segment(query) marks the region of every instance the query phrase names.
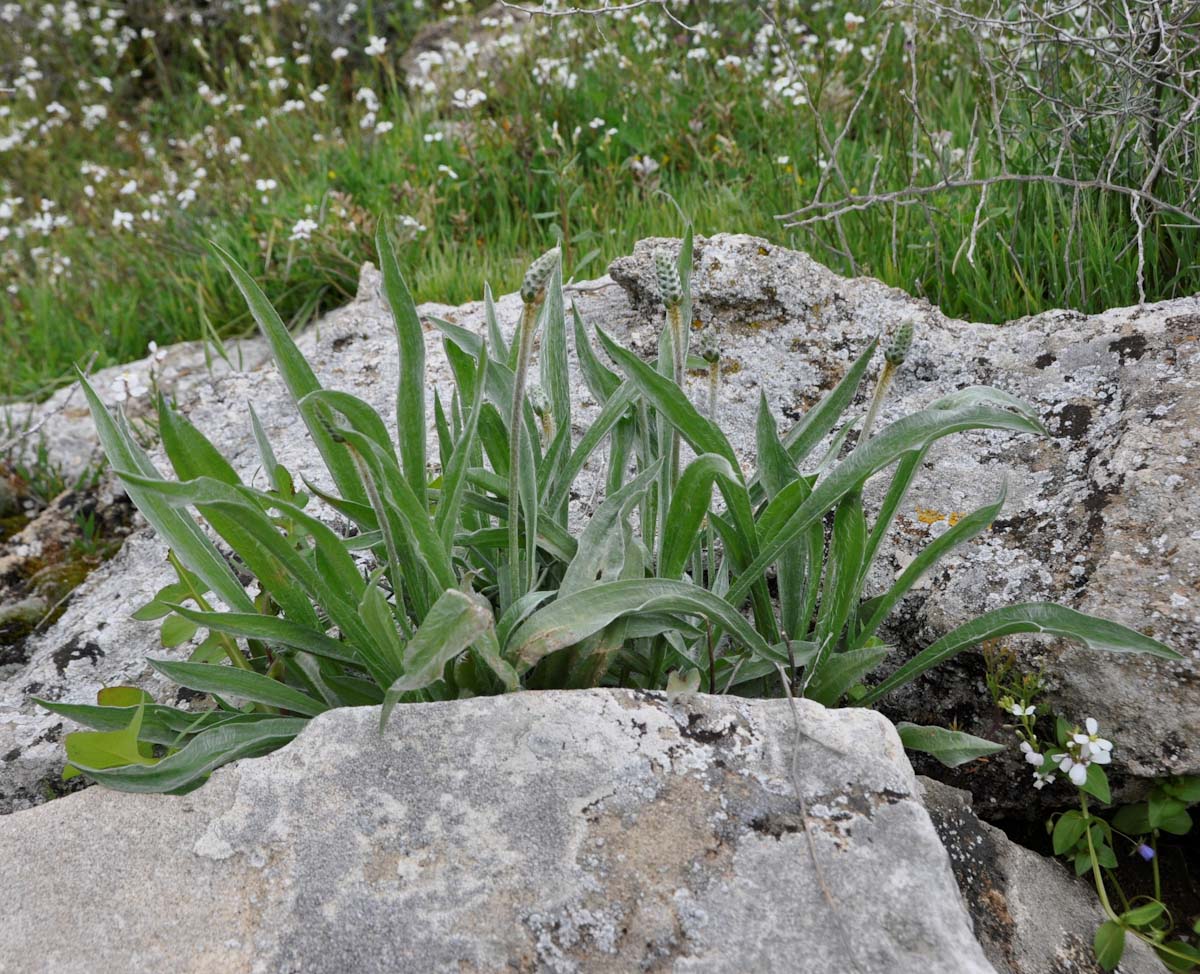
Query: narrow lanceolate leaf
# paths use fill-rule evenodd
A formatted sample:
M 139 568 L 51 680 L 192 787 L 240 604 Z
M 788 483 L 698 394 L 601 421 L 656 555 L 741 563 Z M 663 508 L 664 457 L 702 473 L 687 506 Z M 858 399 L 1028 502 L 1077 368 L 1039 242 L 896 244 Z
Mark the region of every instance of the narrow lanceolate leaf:
M 213 693 L 223 696 L 227 695 L 312 717 L 328 709 L 326 705 L 295 689 L 259 673 L 222 665 L 161 660 L 150 660 L 151 665 L 169 679 L 182 686 L 205 693 Z
M 903 455 L 953 433 L 971 429 L 1005 429 L 1017 432 L 1043 433 L 1044 429 L 1030 408 L 1019 403 L 1017 408 L 998 403 L 990 394 L 996 391 L 972 389 L 940 401 L 932 406 L 895 422 L 855 449 L 829 472 L 771 541 L 763 544 L 759 556 L 738 577 L 727 597 L 737 606 L 784 549 L 851 491 L 860 490 L 867 479 Z
M 555 510 L 566 501 L 576 478 L 594 452 L 608 435 L 627 414 L 631 405 L 637 401 L 637 387 L 628 381 L 619 385 L 608 399 L 569 457 L 565 460 L 546 502 L 548 509 Z
M 157 403 L 160 436 L 165 451 L 179 480 L 188 480 L 203 476 L 209 476 L 227 483 L 236 485 L 242 482 L 232 467 L 211 442 L 191 423 L 168 404 L 165 397 L 160 394 Z
M 696 453 L 715 453 L 723 457 L 737 470 L 738 466 L 737 458 L 728 440 L 718 427 L 700 414 L 679 387 L 670 379 L 644 363 L 635 355 L 618 344 L 597 326 L 596 332 L 607 353 L 650 402 L 661 416 L 665 416 L 669 423 L 675 427 Z
M 272 447 L 255 409 L 252 403 L 248 402 L 247 406 L 251 421 L 252 430 L 259 453 L 263 471 L 274 488 L 282 493 L 286 486 L 278 475 L 278 463 Z
M 1004 746 L 966 733 L 934 726 L 924 726 L 902 722 L 895 726 L 903 744 L 907 749 L 931 755 L 947 767 L 954 767 L 1004 750 Z
M 426 504 L 426 473 L 425 350 L 423 331 L 413 298 L 402 276 L 384 220 L 380 220 L 377 228 L 376 243 L 383 278 L 384 292 L 396 330 L 399 353 L 399 372 L 396 404 L 397 430 L 402 468 L 412 490 L 422 505 Z
M 215 243 L 208 242 L 209 249 L 224 265 L 245 299 L 249 309 L 267 340 L 280 373 L 294 401 L 298 403 L 302 398 L 321 387 L 313 371 L 297 347 L 281 318 L 252 278 L 229 253 Z M 306 416 L 305 420 L 310 434 L 343 498 L 361 503 L 365 501 L 365 495 L 346 450 L 336 443 L 324 427 Z
M 245 611 L 253 611 L 253 604 L 229 566 L 208 537 L 186 512 L 178 510 L 161 496 L 156 488 L 159 483 L 166 483 L 143 450 L 109 413 L 86 378 L 80 374 L 80 382 L 92 414 L 100 442 L 109 460 L 133 502 L 186 567 L 202 579 L 205 585 L 231 607 Z M 143 478 L 140 483 L 133 480 L 134 476 Z
M 314 629 L 300 625 L 283 618 L 255 613 L 207 612 L 196 610 L 175 603 L 163 603 L 179 615 L 213 631 L 222 632 L 242 638 L 255 639 L 361 667 L 365 662 L 355 656 L 351 647 Z
M 593 349 L 582 318 L 573 302 L 572 313 L 576 355 L 582 375 L 590 393 L 602 404 L 615 392 L 621 381 L 617 375 L 601 363 Z
M 499 326 L 493 295 L 489 284 L 485 282 L 484 287 L 484 305 L 489 347 L 491 356 L 499 363 L 506 363 L 509 356 L 509 346 Z
M 783 443 L 794 464 L 799 468 L 815 447 L 836 425 L 854 399 L 878 343 L 873 340 L 855 361 L 840 382 L 819 403 L 806 413 L 803 419 L 789 430 L 783 439 Z M 760 499 L 758 477 L 752 483 L 752 496 L 756 503 Z
M 198 713 L 148 703 L 131 706 L 72 704 L 31 697 L 32 701 L 52 712 L 99 731 L 117 731 L 128 727 L 140 705 L 143 710 L 143 717 L 138 736 L 141 741 L 175 747 L 190 735 L 227 722 L 240 723 L 251 723 L 266 719 L 272 719 L 273 715 L 236 713 L 214 710 Z
M 540 378 L 542 386 L 549 398 L 556 430 L 569 430 L 571 424 L 570 389 L 564 302 L 563 298 L 561 261 L 556 266 L 546 290 L 545 309 L 545 321 L 539 357 Z
M 495 623 L 491 609 L 481 597 L 454 589 L 447 589 L 436 601 L 406 647 L 404 655 L 404 674 L 390 686 L 383 702 L 380 720 L 381 730 L 386 726 L 390 713 L 403 694 L 427 687 L 441 679 L 446 664 L 477 641 Z
M 857 647 L 865 644 L 895 605 L 945 553 L 979 535 L 991 525 L 1002 508 L 1006 498 L 1006 486 L 1002 485 L 1000 495 L 994 503 L 979 509 L 962 519 L 954 526 L 926 545 L 902 572 L 888 592 L 874 603 L 871 613 L 852 644 Z
M 766 657 L 770 655 L 769 645 L 726 601 L 696 586 L 680 581 L 661 579 L 635 579 L 599 583 L 557 601 L 534 613 L 511 636 L 510 643 L 521 667 L 527 670 L 548 654 L 575 644 L 599 631 L 619 617 L 646 612 L 676 612 L 686 615 L 700 615 L 726 629 L 734 639 L 756 655 Z
M 816 641 L 824 648 L 832 650 L 837 647 L 857 596 L 866 532 L 860 491 L 851 491 L 842 498 L 836 508 L 820 609 L 817 620 Z
M 1120 624 L 1091 616 L 1051 603 L 1026 603 L 993 610 L 943 636 L 870 691 L 859 703 L 869 705 L 890 691 L 964 650 L 985 641 L 1021 633 L 1043 634 L 1078 641 L 1090 649 L 1121 653 L 1144 653 L 1166 659 L 1181 659 L 1180 655 L 1160 642 Z
M 484 373 L 488 366 L 486 347 L 481 351 L 471 406 L 460 437 L 453 450 L 448 464 L 444 465 L 441 491 L 435 516 L 435 527 L 447 552 L 452 548 L 454 535 L 459 523 L 459 514 L 467 481 L 467 473 L 476 445 L 479 421 L 484 404 L 485 388 Z
M 150 766 L 133 765 L 119 768 L 101 769 L 77 764 L 78 769 L 99 783 L 119 791 L 147 793 L 181 793 L 201 785 L 214 769 L 235 760 L 263 755 L 290 742 L 308 723 L 307 718 L 274 718 L 249 723 L 223 724 L 199 733 L 181 750 Z

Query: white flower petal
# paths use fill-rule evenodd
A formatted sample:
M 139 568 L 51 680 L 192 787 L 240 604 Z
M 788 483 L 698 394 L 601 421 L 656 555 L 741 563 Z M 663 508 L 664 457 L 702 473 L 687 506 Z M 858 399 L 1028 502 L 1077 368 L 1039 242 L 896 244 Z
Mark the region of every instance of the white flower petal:
M 1098 732 L 1098 722 L 1093 718 L 1090 717 L 1085 720 L 1085 725 L 1089 735 L 1096 735 Z
M 1087 777 L 1087 766 L 1083 764 L 1076 764 L 1069 770 L 1069 776 L 1072 782 L 1077 786 L 1082 786 L 1086 783 Z

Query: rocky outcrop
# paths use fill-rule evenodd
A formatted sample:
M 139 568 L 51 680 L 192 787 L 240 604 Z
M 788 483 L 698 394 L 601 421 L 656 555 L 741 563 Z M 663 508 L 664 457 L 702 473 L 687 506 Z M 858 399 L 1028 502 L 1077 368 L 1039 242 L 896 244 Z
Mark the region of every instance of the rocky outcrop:
M 987 957 L 1001 974 L 1105 974 L 1095 958 L 1092 942 L 1096 928 L 1106 920 L 1093 886 L 1084 879 L 1075 878 L 1060 862 L 1049 860 L 1009 840 L 1003 832 L 981 820 L 972 808 L 971 795 L 928 778 L 919 778 L 924 804 L 951 860 L 952 868 L 974 922 L 974 931 Z M 1130 936 L 1118 971 L 1122 974 L 1164 974 L 1166 969 L 1149 947 Z
M 980 974 L 993 971 L 975 940 L 946 855 L 917 796 L 917 784 L 893 727 L 877 713 L 800 704 L 797 729 L 787 702 L 605 691 L 524 694 L 398 708 L 382 736 L 376 708 L 331 711 L 313 721 L 295 742 L 269 756 L 222 769 L 202 789 L 182 797 L 122 795 L 96 788 L 0 820 L 0 860 L 5 863 L 6 919 L 0 926 L 0 972 L 145 971 L 459 971 L 869 971 Z
M 806 256 L 745 235 L 696 240 L 694 275 L 696 320 L 717 327 L 722 347 L 721 421 L 748 469 L 754 462 L 753 419 L 762 391 L 784 430 L 834 384 L 867 341 L 907 317 L 917 320 L 917 338 L 881 422 L 967 385 L 988 382 L 1035 403 L 1051 433 L 1047 438 L 988 433 L 955 436 L 932 449 L 871 581 L 878 590 L 957 515 L 991 501 L 1007 477 L 1008 503 L 992 530 L 950 558 L 899 607 L 889 633 L 899 659 L 983 610 L 1021 600 L 1052 599 L 1140 628 L 1186 655 L 1182 662 L 1094 654 L 1063 643 L 1013 640 L 1023 667 L 1044 671 L 1051 706 L 1072 721 L 1095 715 L 1115 745 L 1113 777 L 1122 794 L 1136 794 L 1138 779 L 1200 770 L 1200 467 L 1195 461 L 1200 417 L 1200 299 L 1189 298 L 1090 316 L 1056 311 L 1000 326 L 951 321 L 930 305 L 871 279 L 842 279 Z M 133 551 L 97 571 L 78 591 L 62 618 L 24 647 L 27 664 L 0 685 L 0 810 L 24 804 L 9 784 L 16 766 L 23 781 L 56 776 L 46 739 L 64 730 L 60 720 L 35 710 L 29 692 L 87 702 L 101 682 L 150 679 L 142 657 L 159 651 L 153 624 L 129 622 L 128 614 L 169 578 L 160 544 L 142 536 Z M 216 360 L 210 371 L 198 346 L 177 346 L 164 362 L 126 366 L 135 378 L 156 367 L 158 381 L 247 477 L 256 476 L 258 461 L 245 404 L 253 400 L 281 463 L 328 487 L 300 420 L 258 341 L 243 345 L 241 370 Z M 366 269 L 357 300 L 304 333 L 298 342 L 325 384 L 360 395 L 391 422 L 396 375 L 394 337 L 374 270 Z M 661 321 L 651 267 L 653 250 L 678 243 L 649 240 L 611 267 L 612 276 L 567 289 L 583 316 L 646 355 L 653 354 Z M 1009 739 L 986 695 L 979 655 L 965 654 L 886 702 L 889 714 L 926 724 L 956 720 L 962 728 L 995 740 Z M 970 775 L 982 815 L 1036 813 L 1022 763 L 996 760 Z M 65 389 L 30 417 L 71 462 L 96 454 L 87 414 Z M 439 334 L 427 329 L 428 395 L 452 386 Z M 472 303 L 459 308 L 428 304 L 422 309 L 482 332 L 482 307 Z M 574 414 L 580 431 L 596 412 L 582 381 L 575 381 Z M 518 316 L 516 295 L 499 300 L 500 319 L 509 326 Z M 577 513 L 582 518 L 596 470 L 584 470 Z M 1069 793 L 1048 788 L 1036 796 L 1044 804 Z M 120 370 L 96 378 L 105 395 Z M 104 652 L 81 656 L 67 649 L 93 644 Z M 693 394 L 700 399 L 704 379 L 693 377 Z M 868 507 L 884 487 L 875 482 Z

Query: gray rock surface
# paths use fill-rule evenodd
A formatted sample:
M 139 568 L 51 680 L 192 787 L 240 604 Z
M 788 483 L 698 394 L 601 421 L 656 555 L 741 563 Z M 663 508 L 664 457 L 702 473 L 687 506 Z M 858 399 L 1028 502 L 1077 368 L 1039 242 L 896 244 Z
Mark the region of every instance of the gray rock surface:
M 975 940 L 945 852 L 917 796 L 917 784 L 893 727 L 877 713 L 800 705 L 799 778 L 809 815 L 802 817 L 791 780 L 795 728 L 787 702 L 649 695 L 623 691 L 522 694 L 398 708 L 382 737 L 375 708 L 332 711 L 315 720 L 293 744 L 269 756 L 222 769 L 202 789 L 182 797 L 126 795 L 95 788 L 0 820 L 0 861 L 5 862 L 5 922 L 0 925 L 0 972 L 181 971 L 197 972 L 586 971 L 670 970 L 984 974 L 993 970 Z
M 719 235 L 696 243 L 694 281 L 697 322 L 716 324 L 724 351 L 720 417 L 747 469 L 754 463 L 753 420 L 761 390 L 784 430 L 834 384 L 864 343 L 908 317 L 918 320 L 918 335 L 881 423 L 969 384 L 992 383 L 1037 405 L 1052 434 L 1045 439 L 1001 433 L 959 434 L 932 450 L 871 580 L 878 591 L 955 515 L 991 501 L 1007 476 L 1009 503 L 992 530 L 949 559 L 899 607 L 889 633 L 901 658 L 984 610 L 1018 601 L 1052 599 L 1126 623 L 1160 638 L 1185 655 L 1182 663 L 1094 654 L 1062 643 L 1013 640 L 1027 668 L 1045 670 L 1051 705 L 1070 720 L 1098 717 L 1105 735 L 1115 740 L 1114 783 L 1126 794 L 1136 793 L 1137 778 L 1200 771 L 1200 469 L 1195 459 L 1200 427 L 1200 299 L 1188 298 L 1090 316 L 1056 311 L 1000 326 L 953 321 L 928 304 L 871 279 L 843 279 L 806 256 L 746 235 Z M 165 579 L 161 546 L 143 539 L 138 559 L 123 558 L 95 573 L 58 624 L 26 646 L 30 670 L 0 683 L 0 810 L 13 807 L 7 758 L 62 725 L 28 703 L 25 686 L 49 677 L 41 692 L 74 700 L 89 699 L 95 685 L 145 670 L 140 659 L 156 649 L 154 626 L 123 621 Z M 199 346 L 178 346 L 161 362 L 127 366 L 137 376 L 158 368 L 160 383 L 245 475 L 263 483 L 245 405 L 252 400 L 283 464 L 325 486 L 330 485 L 260 341 L 242 345 L 243 369 L 206 368 Z M 367 399 L 392 423 L 396 365 L 392 325 L 378 294 L 378 275 L 367 267 L 356 300 L 301 335 L 298 342 L 324 383 Z M 583 316 L 647 356 L 654 352 L 661 321 L 651 266 L 653 250 L 678 243 L 650 240 L 610 267 L 612 276 L 567 289 Z M 963 728 L 1000 741 L 1006 733 L 986 696 L 978 654 L 966 654 L 890 700 L 891 714 L 925 724 L 957 719 Z M 62 390 L 44 406 L 19 411 L 72 463 L 95 455 L 94 437 L 78 396 Z M 1031 809 L 1023 764 L 997 761 L 971 779 L 982 812 L 1014 814 Z M 48 661 L 65 647 L 97 640 L 95 625 L 100 618 L 122 630 L 100 656 L 59 675 Z M 427 329 L 428 395 L 452 387 L 439 333 Z M 455 308 L 425 304 L 423 310 L 482 332 L 482 307 L 477 303 Z M 573 389 L 576 431 L 584 429 L 596 411 L 581 380 Z M 510 329 L 519 311 L 513 294 L 498 301 L 500 319 Z M 581 517 L 598 467 L 583 471 Z M 121 369 L 97 376 L 104 395 Z M 705 380 L 694 375 L 691 393 L 700 400 Z M 1043 802 L 1068 794 L 1047 788 Z M 884 489 L 877 477 L 867 505 Z
M 1009 840 L 1003 832 L 982 821 L 973 811 L 970 794 L 921 776 L 919 782 L 925 806 L 951 860 L 952 868 L 975 924 L 975 933 L 987 957 L 1001 974 L 1103 974 L 1091 947 L 1095 929 L 1106 920 L 1092 884 L 1076 877 L 1058 861 L 1049 860 Z M 1117 974 L 1165 974 L 1166 969 L 1150 948 L 1130 936 Z

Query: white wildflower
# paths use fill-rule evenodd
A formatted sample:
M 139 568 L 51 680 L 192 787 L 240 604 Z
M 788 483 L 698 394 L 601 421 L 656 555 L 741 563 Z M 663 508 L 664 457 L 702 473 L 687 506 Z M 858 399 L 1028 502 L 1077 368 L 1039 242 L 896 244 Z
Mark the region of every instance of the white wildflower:
M 381 55 L 385 52 L 387 43 L 386 39 L 382 37 L 371 35 L 367 47 L 363 50 L 367 56 L 372 57 Z
M 318 229 L 318 223 L 311 219 L 305 218 L 295 222 L 289 239 L 293 241 L 308 241 L 311 237 L 312 233 Z

